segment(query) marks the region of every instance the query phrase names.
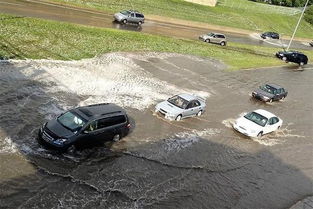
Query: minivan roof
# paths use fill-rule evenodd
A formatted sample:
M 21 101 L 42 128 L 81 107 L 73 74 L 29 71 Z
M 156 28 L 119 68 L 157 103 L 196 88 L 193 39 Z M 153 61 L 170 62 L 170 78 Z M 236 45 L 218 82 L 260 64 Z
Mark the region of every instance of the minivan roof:
M 114 104 L 110 103 L 100 103 L 102 104 L 97 104 L 86 106 L 75 108 L 74 111 L 75 111 L 80 115 L 86 119 L 89 120 L 93 118 L 96 118 L 100 116 L 111 114 L 125 114 L 125 110 L 118 106 Z

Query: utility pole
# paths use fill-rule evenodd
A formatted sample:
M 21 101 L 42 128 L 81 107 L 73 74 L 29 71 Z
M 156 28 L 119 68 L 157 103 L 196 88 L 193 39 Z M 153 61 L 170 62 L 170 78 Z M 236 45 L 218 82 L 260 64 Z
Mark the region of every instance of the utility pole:
M 303 16 L 309 1 L 310 0 L 307 0 L 307 1 L 304 7 L 300 17 L 294 31 L 292 36 L 288 45 L 287 50 L 288 51 L 295 35 L 299 25 Z

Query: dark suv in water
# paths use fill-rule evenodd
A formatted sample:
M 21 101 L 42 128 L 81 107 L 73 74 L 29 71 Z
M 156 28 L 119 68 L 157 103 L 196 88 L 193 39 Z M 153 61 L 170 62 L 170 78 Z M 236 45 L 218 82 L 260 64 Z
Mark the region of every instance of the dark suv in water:
M 266 39 L 267 37 L 270 38 L 275 39 L 279 39 L 279 34 L 274 32 L 264 32 L 266 33 L 262 33 L 261 36 L 260 34 L 261 38 Z
M 282 87 L 276 84 L 266 84 L 264 85 L 259 87 L 259 88 L 252 92 L 252 96 L 257 99 L 261 100 L 265 102 L 270 102 L 275 101 L 282 100 L 287 96 L 288 92 L 287 90 L 286 90 Z
M 280 51 L 276 53 L 276 57 L 283 60 L 283 61 L 296 63 L 302 66 L 308 63 L 308 57 L 302 53 L 301 52 L 293 51 Z
M 113 140 L 114 141 L 119 141 L 120 139 L 128 134 L 130 127 L 129 119 L 125 111 L 120 107 L 114 104 L 106 103 L 99 104 L 80 107 L 70 110 L 62 114 L 55 119 L 47 122 L 40 128 L 37 139 L 39 143 L 47 147 L 54 148 L 65 152 L 71 145 L 87 146 L 101 142 Z

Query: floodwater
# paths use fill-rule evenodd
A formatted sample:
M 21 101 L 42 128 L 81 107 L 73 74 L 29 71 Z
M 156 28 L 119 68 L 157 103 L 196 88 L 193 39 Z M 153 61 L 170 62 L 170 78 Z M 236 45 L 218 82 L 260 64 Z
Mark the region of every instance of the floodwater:
M 5 61 L 0 62 L 0 108 L 1 112 L 0 129 L 0 208 L 177 208 L 262 208 L 271 209 L 288 208 L 300 200 L 313 195 L 312 182 L 313 174 L 312 159 L 313 155 L 312 126 L 312 99 L 313 69 L 311 65 L 302 69 L 294 65 L 275 68 L 233 72 L 225 71 L 226 66 L 218 61 L 183 55 L 150 53 L 144 54 L 112 53 L 91 59 L 76 61 L 51 61 L 47 60 Z M 67 153 L 60 154 L 44 149 L 38 145 L 35 139 L 37 131 L 41 124 L 67 109 L 81 105 L 111 101 L 122 106 L 129 112 L 133 128 L 131 134 L 118 143 L 82 150 L 71 150 Z M 168 121 L 154 114 L 154 104 L 180 92 L 198 94 L 206 99 L 207 110 L 201 117 L 186 119 L 180 122 Z M 284 120 L 283 127 L 279 132 L 267 135 L 260 140 L 252 140 L 232 130 L 231 124 L 241 113 L 260 108 L 263 108 L 276 114 Z M 266 104 L 251 99 L 249 95 L 254 88 L 265 82 L 274 82 L 282 85 L 290 91 L 285 101 Z
M 227 41 L 261 46 L 268 46 L 280 48 L 285 48 L 288 44 L 288 40 L 264 40 L 259 37 L 259 34 L 251 34 L 249 36 L 215 30 L 189 26 L 186 26 L 158 21 L 146 20 L 142 27 L 132 24 L 124 25 L 113 22 L 113 15 L 95 10 L 73 7 L 56 3 L 42 1 L 28 0 L 2 0 L 0 3 L 0 12 L 26 17 L 34 17 L 54 20 L 99 27 L 112 28 L 127 30 L 160 35 L 197 40 L 200 35 L 210 32 L 219 32 L 227 35 Z M 312 48 L 308 42 L 293 41 L 290 48 L 312 50 Z

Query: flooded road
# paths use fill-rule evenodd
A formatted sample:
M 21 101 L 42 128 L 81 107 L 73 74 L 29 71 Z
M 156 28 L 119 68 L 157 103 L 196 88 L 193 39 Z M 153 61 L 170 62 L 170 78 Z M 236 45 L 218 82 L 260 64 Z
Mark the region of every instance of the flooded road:
M 99 27 L 112 28 L 135 31 L 152 34 L 163 35 L 180 38 L 198 40 L 198 36 L 209 32 L 219 32 L 225 34 L 228 40 L 227 41 L 261 46 L 270 46 L 279 48 L 286 47 L 290 41 L 286 40 L 264 40 L 259 37 L 259 34 L 242 35 L 234 33 L 216 30 L 215 29 L 187 26 L 159 21 L 146 20 L 144 25 L 141 28 L 136 25 L 125 25 L 114 23 L 112 14 L 110 14 L 89 9 L 83 9 L 44 1 L 24 0 L 2 0 L 0 3 L 0 12 L 21 16 L 31 17 L 35 17 L 54 20 Z M 300 49 L 312 50 L 312 48 L 308 42 L 293 41 L 291 48 Z
M 295 65 L 277 68 L 228 72 L 225 65 L 219 61 L 183 55 L 150 53 L 141 54 L 111 53 L 96 58 L 78 61 L 51 61 L 47 60 L 5 61 L 0 62 L 0 107 L 1 111 L 0 130 L 0 208 L 175 208 L 264 208 L 271 209 L 288 208 L 302 199 L 313 194 L 312 183 L 313 175 L 312 102 L 313 66 L 309 65 L 302 69 Z M 38 145 L 35 139 L 38 128 L 47 120 L 55 117 L 63 111 L 73 107 L 102 102 L 114 102 L 124 107 L 130 115 L 133 131 L 119 143 L 83 150 L 72 150 L 64 154 L 60 154 L 44 149 Z M 174 94 L 183 92 L 192 93 L 206 98 L 207 110 L 201 117 L 186 119 L 180 122 L 168 121 L 154 114 L 154 105 Z M 279 132 L 267 135 L 260 140 L 252 140 L 237 133 L 231 128 L 231 124 L 240 114 L 259 108 L 265 109 L 276 114 L 284 120 L 283 126 Z M 251 99 L 249 95 L 253 89 L 266 82 L 273 82 L 281 85 L 289 90 L 288 97 L 282 102 L 266 104 Z

